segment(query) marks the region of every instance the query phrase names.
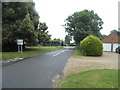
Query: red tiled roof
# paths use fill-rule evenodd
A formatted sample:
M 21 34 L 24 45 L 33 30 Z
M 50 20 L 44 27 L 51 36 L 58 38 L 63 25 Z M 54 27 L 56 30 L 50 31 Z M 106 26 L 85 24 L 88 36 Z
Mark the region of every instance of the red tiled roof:
M 117 35 L 119 34 L 114 33 L 112 33 L 106 37 L 101 41 L 104 43 L 120 43 L 120 36 Z

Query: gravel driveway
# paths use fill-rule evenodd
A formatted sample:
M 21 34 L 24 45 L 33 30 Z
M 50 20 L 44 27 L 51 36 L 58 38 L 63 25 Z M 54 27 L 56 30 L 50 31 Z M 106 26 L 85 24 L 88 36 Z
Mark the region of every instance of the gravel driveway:
M 104 52 L 102 56 L 100 57 L 92 57 L 86 56 L 88 57 L 82 56 L 76 56 L 76 57 L 74 56 L 69 59 L 66 66 L 64 70 L 64 74 L 65 76 L 70 74 L 71 73 L 75 73 L 89 70 L 96 69 L 118 69 L 118 54 L 113 52 Z

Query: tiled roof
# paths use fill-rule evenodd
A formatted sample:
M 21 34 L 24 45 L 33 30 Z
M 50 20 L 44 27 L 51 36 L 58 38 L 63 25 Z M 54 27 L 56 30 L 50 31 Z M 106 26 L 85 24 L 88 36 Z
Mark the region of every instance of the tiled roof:
M 120 43 L 120 36 L 117 35 L 119 34 L 114 33 L 112 33 L 106 37 L 101 41 L 104 43 Z

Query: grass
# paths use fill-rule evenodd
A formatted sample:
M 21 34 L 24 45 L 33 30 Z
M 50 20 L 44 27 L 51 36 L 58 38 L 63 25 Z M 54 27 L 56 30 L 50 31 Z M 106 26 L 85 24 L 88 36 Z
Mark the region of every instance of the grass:
M 73 52 L 73 56 L 82 56 L 82 54 L 79 49 L 75 49 L 74 54 Z
M 83 54 L 81 53 L 79 45 L 77 45 L 74 51 L 73 56 L 75 57 L 79 56 L 83 56 Z
M 118 70 L 112 69 L 95 69 L 97 70 L 92 70 L 88 71 L 75 74 L 72 74 L 66 77 L 65 78 L 61 83 L 60 82 L 59 88 L 118 88 Z
M 30 57 L 39 55 L 49 52 L 59 49 L 63 48 L 64 47 L 59 47 L 55 46 L 57 47 L 27 47 L 27 50 L 22 53 L 16 52 L 2 52 L 2 60 L 13 59 L 11 58 L 22 57 Z

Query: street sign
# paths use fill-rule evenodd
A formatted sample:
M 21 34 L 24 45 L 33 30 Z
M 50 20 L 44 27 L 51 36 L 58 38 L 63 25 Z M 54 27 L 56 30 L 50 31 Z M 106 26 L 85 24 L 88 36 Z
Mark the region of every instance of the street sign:
M 22 54 L 22 50 L 23 40 L 22 39 L 18 39 L 17 42 L 18 48 L 18 52 L 21 52 Z M 21 47 L 20 48 L 20 46 L 21 46 Z
M 17 45 L 23 45 L 23 40 L 22 39 L 18 39 L 17 41 Z

